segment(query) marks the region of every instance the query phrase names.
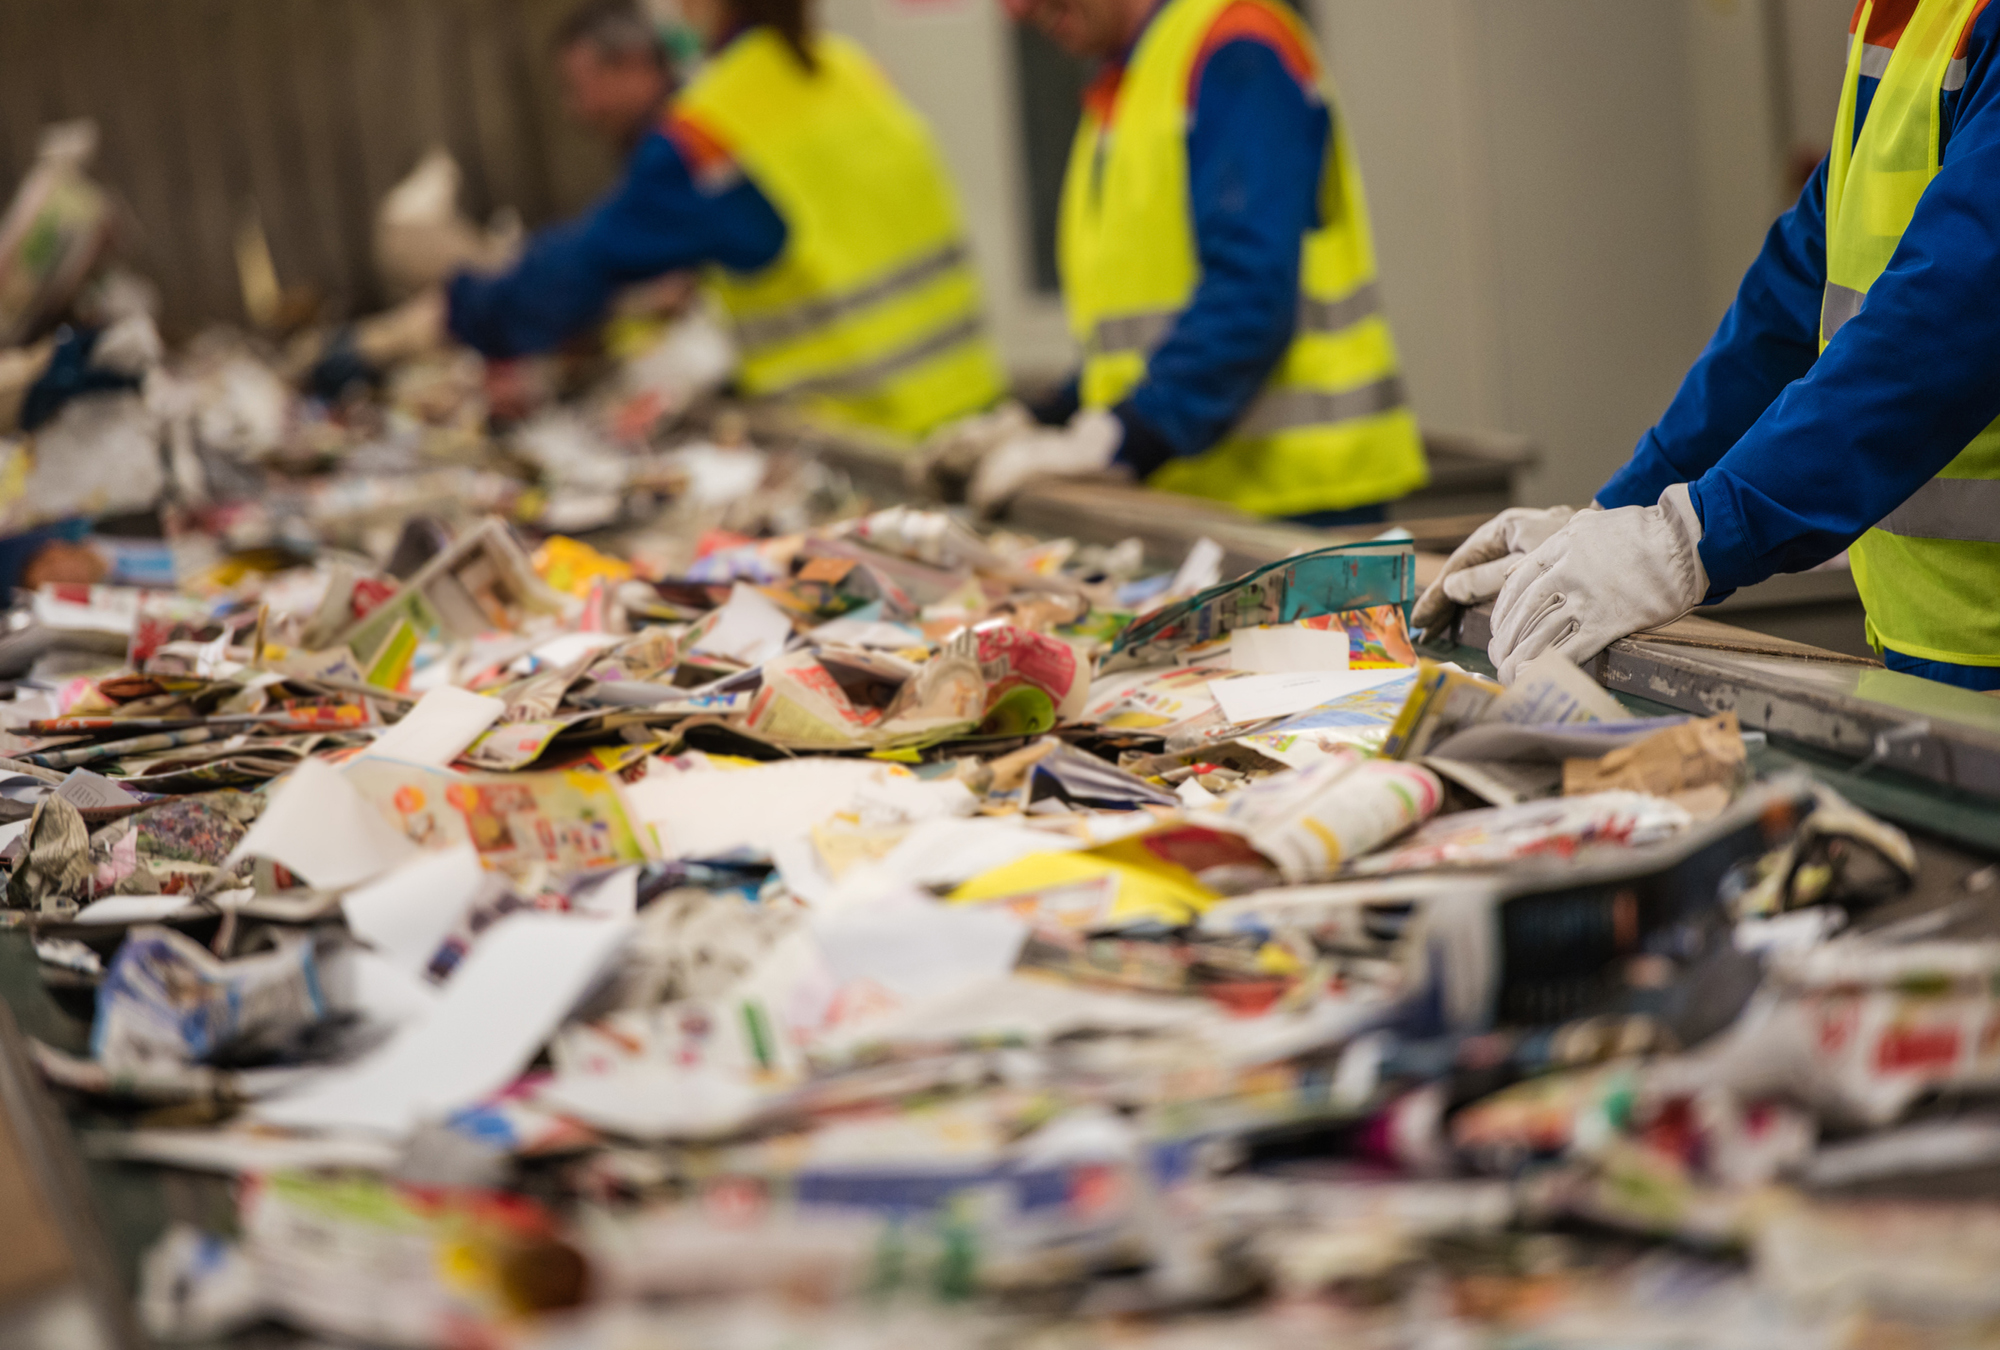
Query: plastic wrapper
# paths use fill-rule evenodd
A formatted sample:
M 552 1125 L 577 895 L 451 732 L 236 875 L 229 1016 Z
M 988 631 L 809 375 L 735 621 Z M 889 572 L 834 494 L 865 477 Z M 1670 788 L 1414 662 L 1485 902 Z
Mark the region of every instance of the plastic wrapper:
M 1349 869 L 1357 873 L 1382 874 L 1438 868 L 1493 868 L 1537 858 L 1569 859 L 1592 847 L 1618 848 L 1642 846 L 1672 838 L 1693 823 L 1685 810 L 1671 802 L 1639 793 L 1613 792 L 1581 797 L 1523 803 L 1517 806 L 1468 811 L 1442 818 L 1392 849 L 1356 860 Z

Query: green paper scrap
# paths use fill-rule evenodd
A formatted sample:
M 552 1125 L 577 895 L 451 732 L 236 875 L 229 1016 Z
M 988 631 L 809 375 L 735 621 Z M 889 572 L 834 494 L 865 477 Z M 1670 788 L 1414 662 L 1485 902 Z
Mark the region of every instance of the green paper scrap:
M 399 619 L 372 658 L 365 676 L 367 684 L 392 691 L 401 689 L 411 670 L 419 644 L 417 632 L 408 621 Z
M 1321 615 L 1385 605 L 1401 605 L 1407 614 L 1416 597 L 1414 544 L 1409 541 L 1385 541 L 1335 546 L 1279 561 L 1171 605 L 1133 626 L 1118 640 L 1102 671 L 1172 664 L 1176 653 L 1193 644 L 1209 641 L 1240 628 L 1285 624 Z
M 1053 729 L 1057 720 L 1054 704 L 1043 690 L 1024 685 L 1008 690 L 990 708 L 978 729 L 979 735 L 997 737 L 1041 735 Z

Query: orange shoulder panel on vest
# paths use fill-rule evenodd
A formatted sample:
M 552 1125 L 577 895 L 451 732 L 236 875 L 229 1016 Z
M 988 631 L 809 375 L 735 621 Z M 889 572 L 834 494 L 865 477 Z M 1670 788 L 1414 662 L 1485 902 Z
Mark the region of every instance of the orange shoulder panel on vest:
M 1318 99 L 1319 59 L 1298 20 L 1278 5 L 1267 0 L 1235 0 L 1219 14 L 1207 32 L 1191 69 L 1187 93 L 1188 107 L 1194 105 L 1206 63 L 1213 53 L 1229 43 L 1245 40 L 1260 42 L 1274 50 L 1287 70 L 1311 98 Z
M 676 147 L 695 182 L 707 189 L 723 185 L 738 176 L 740 171 L 730 150 L 709 128 L 683 110 L 671 110 L 662 120 L 660 131 Z
M 1962 60 L 1967 56 L 1972 33 L 1990 0 L 1977 0 L 1961 34 L 1959 43 L 1953 54 L 1955 60 Z
M 1865 40 L 1868 45 L 1894 49 L 1921 0 L 1875 0 Z M 1868 0 L 1860 0 L 1850 20 L 1850 35 L 1858 30 Z

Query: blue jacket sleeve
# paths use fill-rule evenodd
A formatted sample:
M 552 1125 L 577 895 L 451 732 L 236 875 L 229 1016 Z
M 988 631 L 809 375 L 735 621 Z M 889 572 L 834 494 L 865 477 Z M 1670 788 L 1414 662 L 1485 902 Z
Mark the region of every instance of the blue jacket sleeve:
M 1191 302 L 1149 362 L 1146 377 L 1117 411 L 1127 430 L 1119 458 L 1143 477 L 1173 457 L 1200 454 L 1216 444 L 1247 408 L 1290 344 L 1297 319 L 1302 240 L 1317 222 L 1318 186 L 1331 124 L 1325 104 L 1310 97 L 1269 44 L 1241 38 L 1217 46 L 1200 77 L 1188 139 L 1190 194 L 1202 277 Z
M 1966 85 L 1947 114 L 1948 136 L 1940 173 L 1928 187 L 1889 267 L 1871 288 L 1859 315 L 1845 324 L 1808 374 L 1787 388 L 1729 452 L 1690 486 L 1705 527 L 1701 554 L 1716 592 L 1814 566 L 1838 553 L 1945 467 L 2000 411 L 2000 263 L 2000 74 L 1993 59 L 1998 11 L 1989 11 L 1976 27 Z
M 717 185 L 708 173 L 698 182 L 673 140 L 655 131 L 642 142 L 619 185 L 585 216 L 538 233 L 510 271 L 492 276 L 460 274 L 448 284 L 449 324 L 456 338 L 490 357 L 503 358 L 550 351 L 599 320 L 620 288 L 674 271 L 712 263 L 739 271 L 753 271 L 769 264 L 784 247 L 787 227 L 767 198 L 745 177 L 733 173 Z
M 1745 276 L 1734 303 L 1662 418 L 1641 440 L 1632 458 L 1595 495 L 1603 506 L 1653 505 L 1668 485 L 1692 481 L 1720 461 L 1791 383 L 1805 376 L 1816 358 L 1819 313 L 1825 278 L 1825 211 L 1826 167 L 1822 163 L 1794 206 L 1770 229 L 1759 257 Z

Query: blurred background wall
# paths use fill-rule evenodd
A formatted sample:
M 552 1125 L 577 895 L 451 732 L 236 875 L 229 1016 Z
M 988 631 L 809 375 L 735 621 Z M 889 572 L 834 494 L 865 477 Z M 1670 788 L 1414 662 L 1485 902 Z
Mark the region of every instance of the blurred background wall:
M 1843 56 L 1849 0 L 1302 0 L 1326 46 L 1369 182 L 1389 301 L 1420 412 L 1429 425 L 1524 432 L 1544 450 L 1531 497 L 1582 501 L 1628 453 L 1713 329 L 1766 230 L 1826 147 Z M 559 118 L 546 38 L 571 0 L 0 0 L 0 180 L 26 169 L 41 124 L 83 114 L 101 124 L 98 176 L 122 193 L 142 227 L 138 263 L 160 283 L 172 326 L 242 318 L 233 249 L 244 218 L 255 211 L 285 284 L 311 286 L 336 314 L 380 302 L 367 259 L 372 204 L 432 144 L 448 145 L 466 169 L 466 205 L 477 216 L 512 205 L 533 225 L 582 208 L 616 166 Z M 1025 375 L 1056 375 L 1072 360 L 1054 292 L 1049 243 L 1055 189 L 1083 72 L 1006 23 L 993 0 L 823 0 L 825 21 L 865 42 L 934 125 L 961 179 L 976 249 L 1008 356 Z
M 93 117 L 102 135 L 93 174 L 123 196 L 139 229 L 137 264 L 161 286 L 168 322 L 178 329 L 243 317 L 233 251 L 238 228 L 252 209 L 260 218 L 283 282 L 317 289 L 337 314 L 368 308 L 380 299 L 369 261 L 370 223 L 376 200 L 432 145 L 448 145 L 464 167 L 467 203 L 479 217 L 506 203 L 536 222 L 581 208 L 610 179 L 612 158 L 560 118 L 547 37 L 574 0 L 0 0 L 0 180 L 11 184 L 31 162 L 40 126 L 71 116 Z

